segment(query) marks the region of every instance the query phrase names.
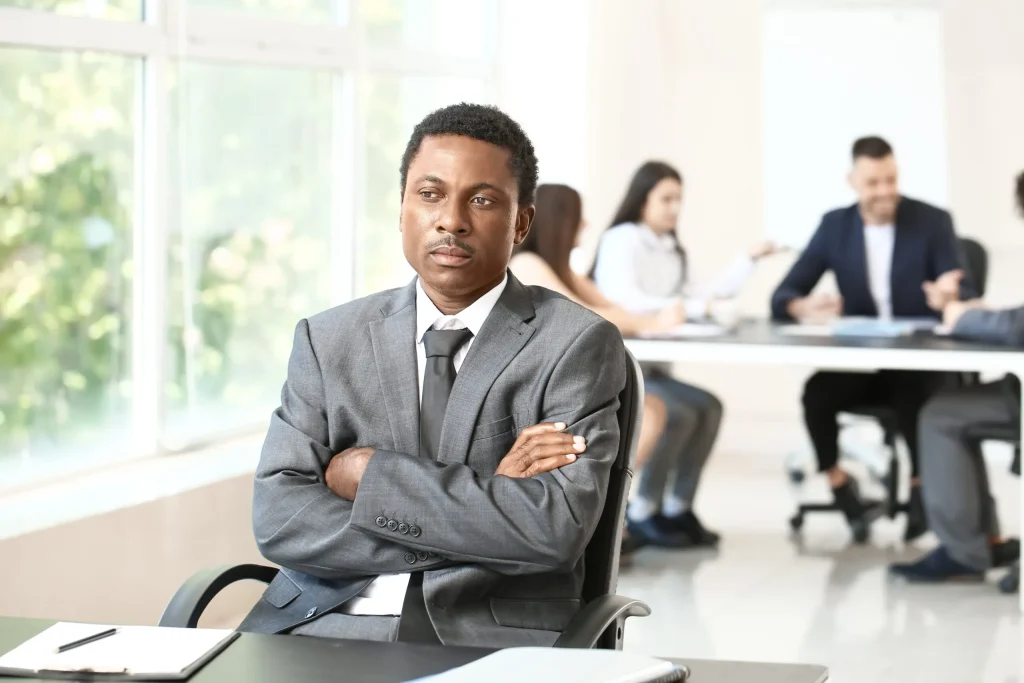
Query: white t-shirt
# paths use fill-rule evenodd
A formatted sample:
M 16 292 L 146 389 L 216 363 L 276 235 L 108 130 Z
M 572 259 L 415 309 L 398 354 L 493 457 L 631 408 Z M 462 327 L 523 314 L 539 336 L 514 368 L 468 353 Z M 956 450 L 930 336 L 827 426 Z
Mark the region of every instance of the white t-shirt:
M 895 233 L 895 227 L 892 223 L 887 225 L 864 225 L 864 233 L 865 253 L 869 286 L 880 319 L 889 319 L 893 318 L 891 296 L 891 272 Z

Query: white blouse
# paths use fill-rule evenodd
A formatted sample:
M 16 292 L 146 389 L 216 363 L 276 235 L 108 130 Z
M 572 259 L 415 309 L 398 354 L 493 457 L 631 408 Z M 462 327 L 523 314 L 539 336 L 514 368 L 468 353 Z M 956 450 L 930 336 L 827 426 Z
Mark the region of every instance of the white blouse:
M 671 235 L 660 235 L 642 224 L 626 223 L 609 229 L 604 235 L 599 245 L 594 279 L 598 287 L 606 297 L 634 314 L 651 314 L 682 300 L 688 320 L 706 317 L 708 301 L 717 298 L 735 297 L 754 271 L 754 261 L 745 253 L 738 254 L 725 271 L 707 287 L 695 287 L 688 284 L 686 266 Z

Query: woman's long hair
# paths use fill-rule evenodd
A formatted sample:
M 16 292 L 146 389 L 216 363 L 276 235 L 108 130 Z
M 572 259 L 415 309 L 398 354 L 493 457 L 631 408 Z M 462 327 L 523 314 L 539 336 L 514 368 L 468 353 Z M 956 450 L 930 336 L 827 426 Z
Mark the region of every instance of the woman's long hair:
M 648 161 L 637 169 L 619 206 L 612 221 L 605 231 L 625 223 L 641 223 L 643 210 L 650 193 L 658 183 L 667 178 L 671 178 L 682 184 L 683 180 L 681 174 L 673 167 L 666 163 L 658 161 Z M 683 263 L 684 277 L 685 279 L 686 254 L 674 230 L 669 233 L 674 240 L 676 249 Z M 588 275 L 593 279 L 597 266 L 597 257 Z
M 579 193 L 570 187 L 558 184 L 542 184 L 536 189 L 536 212 L 533 222 L 525 240 L 516 248 L 514 253 L 533 253 L 541 257 L 553 270 L 566 287 L 573 291 L 573 275 L 570 265 L 570 255 L 575 243 L 582 217 L 582 202 Z

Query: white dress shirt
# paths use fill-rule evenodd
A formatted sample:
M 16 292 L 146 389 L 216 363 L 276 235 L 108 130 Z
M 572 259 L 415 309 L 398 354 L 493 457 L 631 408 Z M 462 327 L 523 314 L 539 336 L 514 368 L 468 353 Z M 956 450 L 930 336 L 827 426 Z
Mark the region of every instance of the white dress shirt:
M 880 319 L 892 319 L 891 292 L 891 272 L 895 234 L 895 227 L 892 223 L 888 225 L 864 225 L 864 233 L 865 253 L 869 286 Z
M 659 235 L 643 224 L 627 223 L 615 227 L 606 232 L 600 243 L 594 279 L 601 292 L 610 300 L 635 314 L 653 314 L 668 306 L 682 301 L 688 319 L 699 319 L 706 316 L 708 302 L 714 298 L 730 298 L 736 296 L 754 270 L 754 261 L 746 254 L 738 254 L 723 273 L 708 287 L 693 287 L 687 285 L 686 265 L 676 249 L 676 242 L 671 235 Z
M 473 335 L 454 355 L 453 361 L 456 372 L 458 372 L 472 344 L 507 285 L 508 279 L 507 273 L 502 282 L 457 315 L 452 316 L 441 313 L 423 290 L 421 282 L 417 282 L 417 297 L 416 301 L 417 317 L 415 336 L 418 370 L 419 393 L 422 401 L 423 380 L 426 362 L 425 347 L 423 341 L 424 333 L 430 329 L 445 330 L 469 329 Z M 357 615 L 400 616 L 409 580 L 409 573 L 380 575 L 355 597 L 344 604 L 340 610 L 344 614 Z

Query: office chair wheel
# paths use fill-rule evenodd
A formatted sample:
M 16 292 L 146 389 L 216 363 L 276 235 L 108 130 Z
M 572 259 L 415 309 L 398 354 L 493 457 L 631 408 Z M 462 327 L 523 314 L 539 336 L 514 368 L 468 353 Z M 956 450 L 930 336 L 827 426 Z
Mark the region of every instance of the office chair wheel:
M 803 515 L 798 513 L 798 514 L 794 516 L 789 519 L 789 523 L 791 530 L 795 533 L 799 533 L 802 528 L 804 523 L 804 519 Z
M 805 472 L 801 469 L 788 469 L 787 474 L 789 479 L 792 484 L 799 484 L 803 483 L 806 477 Z

